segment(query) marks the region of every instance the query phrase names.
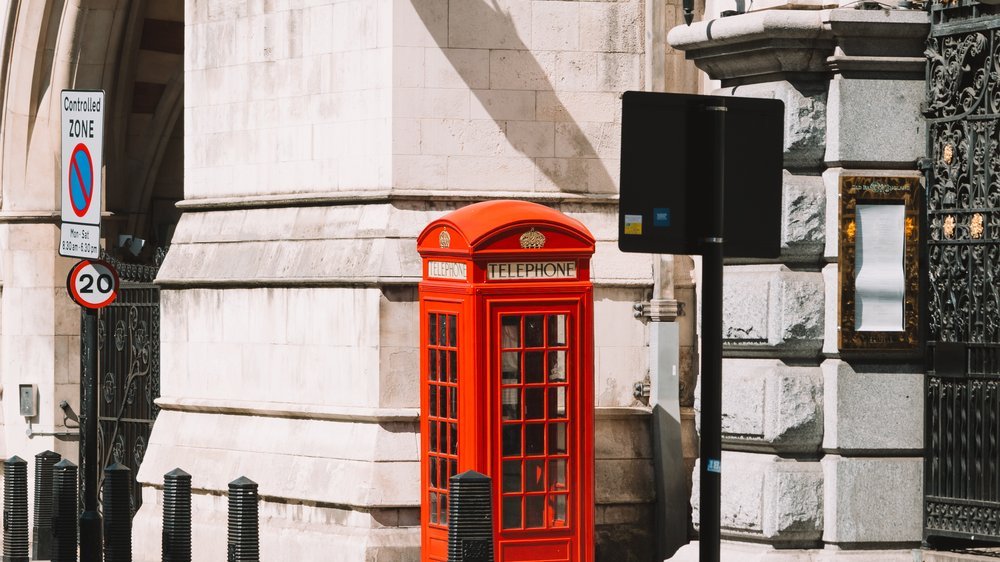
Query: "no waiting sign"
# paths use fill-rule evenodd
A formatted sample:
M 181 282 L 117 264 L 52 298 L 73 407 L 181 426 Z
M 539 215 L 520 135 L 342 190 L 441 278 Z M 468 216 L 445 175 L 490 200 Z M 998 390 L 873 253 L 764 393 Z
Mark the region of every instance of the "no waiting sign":
M 60 183 L 62 224 L 59 255 L 71 257 L 98 257 L 100 246 L 100 225 L 102 205 L 102 179 L 105 96 L 103 91 L 63 90 L 61 94 L 62 148 Z

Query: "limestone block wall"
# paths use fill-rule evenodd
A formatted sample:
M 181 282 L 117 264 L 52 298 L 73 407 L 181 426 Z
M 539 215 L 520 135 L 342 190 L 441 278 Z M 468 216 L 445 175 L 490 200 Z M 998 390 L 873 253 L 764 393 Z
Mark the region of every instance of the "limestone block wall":
M 212 0 L 188 3 L 186 16 L 185 83 L 185 198 L 189 200 L 233 196 L 384 189 L 390 184 L 390 166 L 393 3 L 362 0 L 284 5 L 233 0 Z
M 620 146 L 620 93 L 626 90 L 644 88 L 644 2 L 637 0 L 618 2 L 565 2 L 542 0 L 501 0 L 497 2 L 459 2 L 444 0 L 416 0 L 397 4 L 393 109 L 393 179 L 396 188 L 470 190 L 483 193 L 508 191 L 612 194 L 616 192 Z
M 158 558 L 162 474 L 177 465 L 192 473 L 198 532 L 195 556 L 210 560 L 224 555 L 225 504 L 219 496 L 230 480 L 244 474 L 261 484 L 262 557 L 270 559 L 414 560 L 419 547 L 418 315 L 416 284 L 422 272 L 414 238 L 426 224 L 447 211 L 483 198 L 528 198 L 551 205 L 584 222 L 598 240 L 592 268 L 595 286 L 598 548 L 608 558 L 646 560 L 651 543 L 653 488 L 648 412 L 633 395 L 633 385 L 648 375 L 647 328 L 633 316 L 633 304 L 648 299 L 653 260 L 616 251 L 620 92 L 648 86 L 646 2 L 567 2 L 544 0 L 362 0 L 279 3 L 207 0 L 187 3 L 185 44 L 184 199 L 178 206 L 183 213 L 157 280 L 163 291 L 161 412 L 140 471 L 145 503 L 135 519 L 137 561 Z
M 921 539 L 922 372 L 914 362 L 877 353 L 843 358 L 837 346 L 839 309 L 838 249 L 839 177 L 845 174 L 913 175 L 925 141 L 919 108 L 923 93 L 921 43 L 928 30 L 925 13 L 892 11 L 765 9 L 672 31 L 669 40 L 723 86 L 719 94 L 782 99 L 786 106 L 781 258 L 775 262 L 734 261 L 725 268 L 724 314 L 722 530 L 724 537 L 761 542 L 780 548 L 805 548 L 829 545 L 846 549 L 889 548 L 916 544 Z M 767 547 L 732 546 L 732 557 L 760 554 Z M 867 65 L 881 57 L 897 57 L 891 72 Z M 761 49 L 760 36 L 774 41 Z M 889 559 L 892 555 L 882 552 L 871 556 Z

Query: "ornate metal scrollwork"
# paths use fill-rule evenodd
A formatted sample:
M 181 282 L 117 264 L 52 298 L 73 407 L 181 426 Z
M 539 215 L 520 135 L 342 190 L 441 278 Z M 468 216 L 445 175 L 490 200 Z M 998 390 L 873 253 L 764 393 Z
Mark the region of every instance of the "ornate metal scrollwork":
M 996 14 L 970 19 L 962 7 L 935 8 L 936 23 L 927 45 L 928 71 L 926 114 L 928 121 L 928 151 L 932 161 L 926 189 L 928 340 L 935 346 L 959 343 L 965 367 L 962 374 L 930 372 L 926 380 L 925 404 L 926 442 L 925 531 L 929 536 L 942 535 L 1000 541 L 1000 488 L 992 483 L 1000 482 L 1000 395 L 1000 176 L 1000 31 Z M 947 28 L 950 9 L 962 25 Z
M 134 478 L 145 453 L 153 423 L 159 410 L 154 401 L 159 395 L 159 335 L 159 290 L 152 282 L 165 252 L 157 252 L 154 266 L 123 263 L 106 255 L 102 257 L 111 262 L 119 272 L 122 282 L 118 300 L 100 311 L 98 327 L 108 334 L 107 344 L 100 349 L 99 359 L 101 371 L 106 374 L 102 380 L 99 421 L 98 457 L 103 467 L 116 461 L 130 467 Z M 135 510 L 141 505 L 140 486 L 133 481 L 130 499 Z

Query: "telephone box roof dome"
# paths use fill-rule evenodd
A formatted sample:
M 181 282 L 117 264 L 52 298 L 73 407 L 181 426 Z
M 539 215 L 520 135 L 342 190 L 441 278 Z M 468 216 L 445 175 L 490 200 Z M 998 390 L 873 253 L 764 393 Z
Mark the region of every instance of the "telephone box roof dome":
M 424 240 L 433 229 L 444 225 L 463 236 L 470 249 L 475 249 L 500 234 L 509 230 L 529 226 L 541 226 L 557 230 L 577 239 L 592 250 L 595 240 L 590 231 L 578 220 L 571 218 L 559 211 L 537 203 L 517 200 L 496 200 L 472 204 L 458 209 L 430 223 L 418 237 L 418 247 L 424 247 Z

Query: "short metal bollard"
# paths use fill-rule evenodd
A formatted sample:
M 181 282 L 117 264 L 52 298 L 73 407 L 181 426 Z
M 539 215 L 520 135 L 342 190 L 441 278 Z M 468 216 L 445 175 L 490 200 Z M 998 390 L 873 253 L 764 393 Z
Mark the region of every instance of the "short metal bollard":
M 228 532 L 228 562 L 259 562 L 258 496 L 258 484 L 245 477 L 241 477 L 229 483 Z
M 486 475 L 470 470 L 449 478 L 448 562 L 494 562 L 493 530 L 491 496 L 491 479 Z
M 34 560 L 49 560 L 52 555 L 52 523 L 53 501 L 53 466 L 62 459 L 60 454 L 48 450 L 35 455 L 34 504 L 31 557 Z
M 77 481 L 77 466 L 66 458 L 53 465 L 53 489 L 52 532 L 53 541 L 52 546 L 52 562 L 77 562 L 77 526 L 79 514 L 78 508 Z
M 4 470 L 3 562 L 28 562 L 29 558 L 27 483 L 27 462 L 17 456 L 13 456 L 5 461 Z
M 131 562 L 132 558 L 131 545 L 131 502 L 130 498 L 131 472 L 129 468 L 119 463 L 113 463 L 104 469 L 103 497 L 104 519 L 104 562 Z
M 191 562 L 191 476 L 179 467 L 164 475 L 163 525 L 162 538 L 162 562 Z

